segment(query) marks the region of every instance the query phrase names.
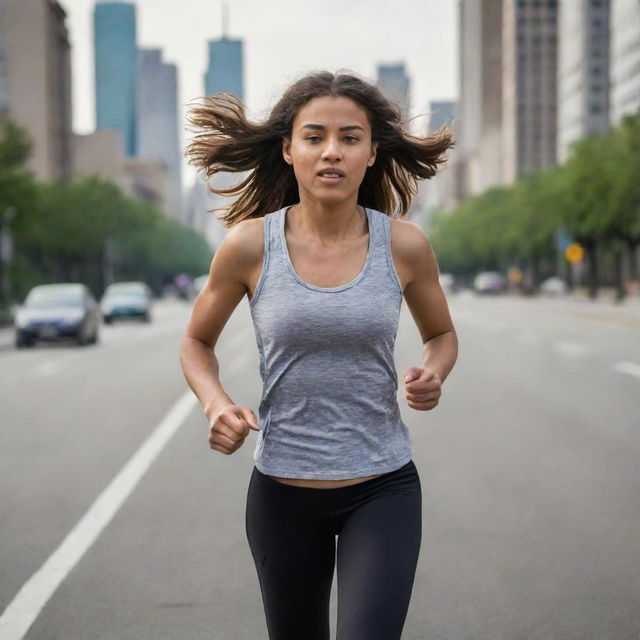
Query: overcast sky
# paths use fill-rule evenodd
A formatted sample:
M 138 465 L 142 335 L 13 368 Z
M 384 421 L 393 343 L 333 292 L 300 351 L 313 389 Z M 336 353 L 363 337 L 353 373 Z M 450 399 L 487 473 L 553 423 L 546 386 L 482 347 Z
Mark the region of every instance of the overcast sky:
M 458 82 L 457 41 L 457 0 L 228 0 L 229 27 L 227 36 L 244 39 L 245 98 L 251 117 L 262 118 L 291 81 L 309 70 L 348 68 L 373 81 L 378 63 L 405 62 L 412 89 L 411 111 L 413 115 L 427 114 L 429 101 L 456 99 Z M 222 0 L 137 0 L 138 47 L 163 48 L 165 61 L 178 65 L 179 101 L 181 106 L 204 94 L 204 75 L 207 64 L 207 41 L 222 36 Z M 93 0 L 59 0 L 66 11 L 72 49 L 74 131 L 87 134 L 95 129 L 95 116 L 93 65 Z

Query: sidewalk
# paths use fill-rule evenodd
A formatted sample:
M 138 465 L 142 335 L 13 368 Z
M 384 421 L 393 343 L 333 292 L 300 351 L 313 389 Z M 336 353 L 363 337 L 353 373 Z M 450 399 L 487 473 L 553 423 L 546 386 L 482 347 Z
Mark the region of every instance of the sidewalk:
M 600 288 L 597 298 L 591 299 L 588 295 L 588 291 L 584 289 L 572 292 L 566 296 L 550 297 L 540 295 L 532 296 L 529 300 L 546 304 L 564 312 L 579 315 L 583 317 L 607 321 L 617 320 L 628 327 L 640 329 L 640 295 L 628 296 L 621 301 L 616 301 L 614 288 Z

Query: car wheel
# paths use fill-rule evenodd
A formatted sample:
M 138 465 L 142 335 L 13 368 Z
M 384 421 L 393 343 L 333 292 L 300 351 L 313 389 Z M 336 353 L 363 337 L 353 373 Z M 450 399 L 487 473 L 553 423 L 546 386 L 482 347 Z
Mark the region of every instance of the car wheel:
M 89 340 L 86 334 L 85 327 L 83 324 L 79 329 L 78 332 L 76 339 L 76 342 L 78 346 L 84 346 L 88 344 Z
M 110 316 L 105 316 L 103 319 L 105 324 L 109 324 L 109 325 L 113 323 L 113 318 L 109 317 Z
M 35 341 L 33 339 L 25 338 L 16 338 L 15 345 L 17 349 L 29 348 L 34 346 Z
M 148 312 L 144 314 L 142 318 L 144 323 L 150 323 L 151 321 L 151 316 Z

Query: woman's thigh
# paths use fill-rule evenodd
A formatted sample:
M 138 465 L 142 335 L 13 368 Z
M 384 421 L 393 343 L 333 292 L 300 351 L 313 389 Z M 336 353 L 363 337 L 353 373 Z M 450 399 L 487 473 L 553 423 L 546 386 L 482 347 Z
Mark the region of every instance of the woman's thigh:
M 400 494 L 389 494 L 370 500 L 352 512 L 345 521 L 338 539 L 337 566 L 338 603 L 337 640 L 395 640 L 400 639 L 410 600 L 421 543 L 422 527 L 422 502 L 420 492 L 414 495 Z
M 326 495 L 317 494 L 320 490 L 309 490 L 280 483 L 254 470 L 248 490 L 246 514 L 246 532 L 259 580 L 270 640 L 329 640 L 329 602 L 335 562 L 335 536 L 328 526 L 324 507 Z

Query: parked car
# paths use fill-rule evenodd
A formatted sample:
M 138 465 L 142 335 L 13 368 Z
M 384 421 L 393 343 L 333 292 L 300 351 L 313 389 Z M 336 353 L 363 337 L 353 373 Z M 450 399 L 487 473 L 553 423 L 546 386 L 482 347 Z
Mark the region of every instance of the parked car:
M 79 283 L 40 284 L 31 290 L 15 316 L 15 344 L 17 348 L 32 346 L 38 341 L 49 341 L 65 339 L 73 339 L 80 345 L 96 343 L 99 337 L 100 312 L 98 304 L 87 287 Z
M 152 300 L 152 292 L 145 282 L 138 281 L 112 283 L 106 288 L 100 303 L 103 318 L 106 324 L 111 324 L 115 319 L 132 318 L 137 318 L 147 322 L 151 322 Z
M 477 274 L 474 279 L 473 286 L 474 291 L 479 294 L 499 294 L 507 292 L 507 280 L 505 276 L 499 272 L 493 271 L 484 271 Z
M 568 290 L 566 282 L 561 278 L 557 276 L 552 276 L 543 281 L 540 286 L 540 293 L 547 296 L 562 296 L 567 294 Z

